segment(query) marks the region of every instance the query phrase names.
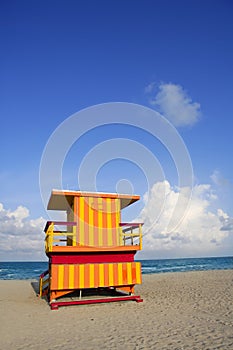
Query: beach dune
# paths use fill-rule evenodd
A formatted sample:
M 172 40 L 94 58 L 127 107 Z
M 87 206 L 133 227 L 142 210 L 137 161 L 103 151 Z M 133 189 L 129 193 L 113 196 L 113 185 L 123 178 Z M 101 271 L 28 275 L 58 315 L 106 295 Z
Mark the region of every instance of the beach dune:
M 36 281 L 0 281 L 0 348 L 4 350 L 17 349 L 127 349 L 199 349 L 233 349 L 233 270 L 224 270 L 220 271 L 210 271 L 143 275 L 143 284 L 136 287 L 136 293 L 141 295 L 144 300 L 143 304 L 131 301 L 115 303 L 64 307 L 52 312 L 46 301 L 37 297 L 35 291 Z

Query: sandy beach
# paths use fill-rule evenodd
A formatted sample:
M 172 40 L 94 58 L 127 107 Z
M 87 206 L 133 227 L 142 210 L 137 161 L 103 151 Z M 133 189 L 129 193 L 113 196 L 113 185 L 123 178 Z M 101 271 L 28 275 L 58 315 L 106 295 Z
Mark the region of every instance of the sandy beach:
M 174 349 L 233 349 L 233 270 L 226 271 L 213 271 L 178 273 L 169 273 L 157 275 L 143 275 L 143 285 L 136 287 L 136 292 L 143 297 L 144 303 L 138 303 L 131 301 L 116 303 L 64 307 L 52 312 L 46 301 L 37 297 L 32 285 L 36 281 L 0 281 L 0 346 L 1 350 L 20 349 Z

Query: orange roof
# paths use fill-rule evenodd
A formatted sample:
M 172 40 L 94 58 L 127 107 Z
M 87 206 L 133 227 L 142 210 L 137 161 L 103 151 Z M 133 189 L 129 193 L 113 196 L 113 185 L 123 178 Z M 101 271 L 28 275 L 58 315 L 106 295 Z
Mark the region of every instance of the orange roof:
M 52 210 L 67 210 L 72 203 L 75 196 L 76 197 L 87 197 L 110 198 L 116 198 L 120 199 L 121 205 L 121 209 L 122 209 L 130 205 L 140 199 L 140 196 L 138 195 L 121 194 L 115 193 L 90 192 L 81 191 L 57 190 L 56 190 L 52 190 L 52 191 L 48 204 L 47 209 Z

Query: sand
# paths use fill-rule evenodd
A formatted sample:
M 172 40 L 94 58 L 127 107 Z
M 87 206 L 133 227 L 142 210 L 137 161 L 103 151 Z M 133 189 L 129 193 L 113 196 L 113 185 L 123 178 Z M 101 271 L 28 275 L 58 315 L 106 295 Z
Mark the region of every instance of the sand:
M 30 281 L 0 281 L 0 350 L 15 349 L 125 349 L 233 349 L 233 270 L 226 271 L 213 271 L 178 273 L 171 273 L 156 275 L 143 275 L 143 286 L 137 286 L 137 291 L 144 299 L 143 304 L 132 301 L 103 304 L 63 307 L 58 310 L 51 311 L 46 301 L 37 297 Z

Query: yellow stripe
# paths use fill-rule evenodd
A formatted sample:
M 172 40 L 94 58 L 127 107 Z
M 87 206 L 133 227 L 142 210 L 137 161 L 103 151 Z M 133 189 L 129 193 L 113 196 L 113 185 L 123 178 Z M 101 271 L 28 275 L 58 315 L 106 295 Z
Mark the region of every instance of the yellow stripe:
M 69 289 L 73 289 L 74 287 L 74 265 L 69 265 Z
M 84 265 L 79 265 L 79 288 L 84 288 Z
M 99 286 L 102 287 L 104 286 L 104 264 L 99 264 Z
M 89 275 L 90 273 L 89 282 L 89 286 L 90 288 L 94 287 L 94 264 L 90 264 L 89 267 Z
M 98 198 L 98 229 L 99 227 L 98 232 L 98 242 L 99 246 L 103 246 L 102 231 L 102 225 L 103 227 L 102 221 L 102 217 L 103 207 L 102 198 Z
M 127 263 L 127 282 L 128 284 L 132 284 L 132 263 Z
M 73 238 L 72 243 L 73 244 L 71 245 L 76 246 L 76 235 L 77 229 L 76 231 L 76 226 L 73 226 L 73 235 L 72 240 Z
M 116 217 L 117 227 L 121 221 L 120 203 L 120 199 L 116 199 L 117 203 L 116 202 L 117 210 L 117 215 Z M 120 235 L 121 231 L 121 227 L 118 227 L 117 238 L 117 245 L 123 245 L 123 241 L 121 236 Z
M 94 228 L 93 211 L 92 206 L 93 198 L 89 197 L 88 201 L 89 219 L 89 245 L 94 246 Z
M 109 246 L 112 246 L 113 242 L 112 244 L 112 221 L 111 204 L 111 199 L 109 198 L 106 199 L 107 207 L 107 236 L 108 234 L 107 239 L 108 244 L 107 242 L 108 247 Z
M 137 284 L 141 284 L 141 263 L 139 262 L 134 263 L 136 264 L 136 282 Z
M 84 197 L 80 197 L 79 200 L 79 242 L 82 244 L 84 244 Z
M 63 289 L 64 287 L 64 265 L 58 265 L 58 289 Z
M 109 286 L 113 286 L 114 285 L 114 281 L 113 277 L 114 279 L 113 273 L 114 275 L 113 268 L 113 264 L 111 263 L 109 263 L 108 266 L 109 283 Z
M 122 263 L 118 263 L 118 285 L 122 285 L 123 283 L 122 267 Z

